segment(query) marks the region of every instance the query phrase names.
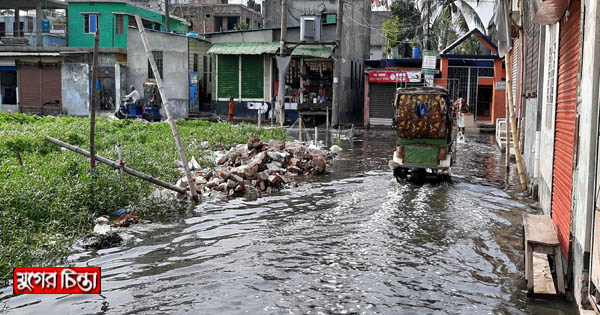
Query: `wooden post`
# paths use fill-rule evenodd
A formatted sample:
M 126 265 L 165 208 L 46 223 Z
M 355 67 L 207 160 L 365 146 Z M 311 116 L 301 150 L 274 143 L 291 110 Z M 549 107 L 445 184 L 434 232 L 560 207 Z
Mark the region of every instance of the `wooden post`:
M 327 106 L 326 111 L 326 129 L 328 133 L 329 129 L 330 123 L 329 120 L 330 120 L 329 117 L 329 106 Z
M 95 145 L 95 130 L 96 110 L 97 96 L 96 98 L 97 90 L 96 86 L 97 68 L 97 64 L 99 44 L 99 36 L 100 32 L 98 28 L 95 33 L 94 42 L 93 56 L 92 69 L 92 86 L 91 93 L 90 126 L 90 164 L 93 171 L 95 168 L 95 158 L 96 154 Z
M 174 137 L 188 182 L 192 198 L 195 201 L 199 201 L 199 197 L 196 191 L 196 185 L 193 184 L 194 180 L 190 171 L 186 154 L 174 119 L 172 116 L 168 103 L 168 99 L 163 87 L 162 80 L 155 61 L 149 46 L 149 44 L 145 35 L 145 31 L 140 16 L 136 15 L 135 17 L 137 25 L 147 57 L 151 65 L 153 72 L 166 114 L 167 114 L 167 121 L 169 124 Z
M 258 128 L 261 128 L 262 114 L 262 110 L 260 107 L 258 110 Z
M 299 118 L 299 141 L 303 142 L 303 122 L 302 115 L 300 115 Z
M 285 81 L 286 73 L 279 68 L 278 90 L 278 94 L 279 100 L 278 104 L 279 108 L 279 113 L 280 127 L 284 128 L 283 127 L 285 119 Z M 280 43 L 280 56 L 283 57 L 285 52 L 285 43 L 287 35 L 287 13 L 286 0 L 281 0 L 281 20 Z
M 110 160 L 100 156 L 96 155 L 95 159 L 100 162 L 116 169 L 121 169 L 126 173 L 165 188 L 184 194 L 186 193 L 186 189 L 169 183 L 164 182 L 158 179 L 151 176 L 129 168 L 124 166 L 121 167 L 119 163 Z M 45 140 L 65 148 L 82 155 L 87 156 L 91 156 L 90 152 L 48 136 L 45 136 Z M 189 186 L 195 186 L 193 180 Z
M 333 87 L 332 110 L 332 125 L 335 126 L 339 124 L 340 106 L 339 102 L 340 94 L 341 75 L 342 61 L 343 27 L 343 5 L 344 5 L 342 0 L 338 0 L 337 14 L 336 19 L 336 44 L 335 51 L 334 68 Z
M 315 133 L 314 142 L 315 146 L 318 145 L 318 127 L 316 126 L 314 127 Z
M 509 104 L 510 122 L 511 129 L 513 140 L 513 146 L 515 153 L 516 160 L 517 164 L 517 168 L 521 185 L 522 190 L 525 191 L 527 190 L 527 186 L 525 172 L 522 157 L 519 146 L 519 140 L 516 136 L 517 132 L 515 117 L 512 94 L 512 76 L 507 75 L 507 91 Z M 512 54 L 512 50 L 510 50 L 507 55 L 509 60 Z M 507 150 L 509 150 L 508 144 L 508 140 L 507 141 Z M 508 133 L 507 131 L 507 139 L 508 139 Z M 506 129 L 508 130 L 508 124 Z

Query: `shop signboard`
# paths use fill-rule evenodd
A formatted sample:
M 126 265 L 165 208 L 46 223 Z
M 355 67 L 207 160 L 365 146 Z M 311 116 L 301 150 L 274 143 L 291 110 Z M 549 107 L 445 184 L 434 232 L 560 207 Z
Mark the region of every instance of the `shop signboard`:
M 421 71 L 382 71 L 378 72 L 369 72 L 369 83 L 397 83 L 402 82 L 406 83 L 409 82 L 416 83 L 421 82 Z
M 436 71 L 437 52 L 429 50 L 424 50 L 423 54 L 422 67 L 422 71 L 424 75 L 434 75 Z

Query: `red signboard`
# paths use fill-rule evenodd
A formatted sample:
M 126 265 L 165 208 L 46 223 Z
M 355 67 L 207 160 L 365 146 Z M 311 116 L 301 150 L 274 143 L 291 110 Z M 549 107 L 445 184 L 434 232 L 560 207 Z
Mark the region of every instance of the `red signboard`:
M 391 71 L 369 72 L 369 82 L 380 83 L 398 83 L 417 82 L 415 83 L 421 82 L 421 70 L 415 71 Z
M 101 290 L 100 283 L 101 278 L 100 267 L 15 267 L 13 273 L 13 294 L 100 294 Z

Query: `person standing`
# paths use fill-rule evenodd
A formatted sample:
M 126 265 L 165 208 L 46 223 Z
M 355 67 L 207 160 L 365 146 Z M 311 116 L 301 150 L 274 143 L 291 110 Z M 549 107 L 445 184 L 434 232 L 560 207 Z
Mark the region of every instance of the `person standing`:
M 231 122 L 234 120 L 234 112 L 235 106 L 233 97 L 230 97 L 229 108 L 228 117 L 228 121 Z

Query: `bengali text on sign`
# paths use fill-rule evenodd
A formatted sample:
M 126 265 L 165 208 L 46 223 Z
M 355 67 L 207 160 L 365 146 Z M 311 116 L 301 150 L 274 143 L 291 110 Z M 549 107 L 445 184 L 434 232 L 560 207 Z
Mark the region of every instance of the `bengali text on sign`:
M 13 294 L 100 294 L 100 284 L 101 276 L 100 267 L 15 267 L 13 271 Z

